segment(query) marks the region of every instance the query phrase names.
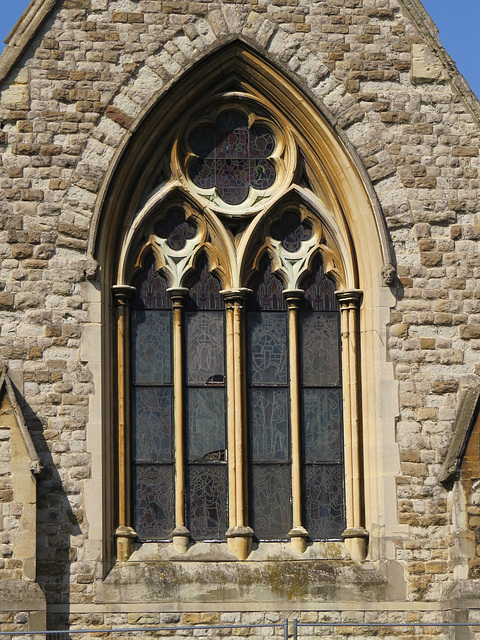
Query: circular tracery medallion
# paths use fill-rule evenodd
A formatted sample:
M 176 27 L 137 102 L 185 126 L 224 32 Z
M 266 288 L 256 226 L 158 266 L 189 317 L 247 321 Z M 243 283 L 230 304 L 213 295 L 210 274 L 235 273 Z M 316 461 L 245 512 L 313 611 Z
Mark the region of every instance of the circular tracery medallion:
M 228 205 L 239 205 L 246 201 L 251 189 L 266 190 L 274 184 L 276 177 L 275 167 L 270 158 L 275 148 L 275 137 L 265 126 L 248 126 L 248 120 L 243 113 L 230 109 L 220 114 L 213 125 L 203 125 L 194 129 L 189 137 L 189 145 L 194 157 L 189 167 L 189 175 L 193 183 L 201 189 L 215 189 L 220 199 Z
M 256 106 L 254 98 L 251 105 L 248 97 L 235 94 L 232 98 L 232 106 L 214 106 L 203 112 L 187 131 L 182 145 L 176 149 L 183 148 L 184 162 L 178 165 L 187 181 L 189 188 L 208 201 L 215 210 L 228 216 L 237 216 L 251 215 L 258 211 L 265 199 L 278 192 L 279 188 L 286 186 L 287 174 L 291 181 L 293 170 L 287 171 L 287 165 L 294 167 L 293 153 L 294 145 L 289 134 L 280 123 L 261 106 Z

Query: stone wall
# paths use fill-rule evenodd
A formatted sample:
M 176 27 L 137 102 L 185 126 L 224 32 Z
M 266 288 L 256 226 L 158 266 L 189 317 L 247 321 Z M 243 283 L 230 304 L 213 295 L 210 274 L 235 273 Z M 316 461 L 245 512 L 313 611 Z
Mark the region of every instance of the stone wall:
M 413 0 L 331 0 L 322 3 L 303 0 L 170 1 L 164 0 L 64 0 L 56 6 L 0 85 L 0 153 L 0 355 L 26 402 L 26 421 L 45 470 L 38 489 L 37 578 L 51 606 L 86 605 L 94 601 L 106 567 L 100 511 L 109 509 L 101 497 L 108 453 L 87 443 L 102 441 L 98 429 L 106 428 L 101 393 L 99 300 L 100 277 L 92 256 L 105 190 L 115 158 L 144 114 L 196 61 L 226 42 L 241 37 L 282 69 L 329 117 L 339 135 L 358 154 L 385 217 L 398 266 L 383 362 L 393 364 L 400 409 L 395 433 L 402 463 L 397 478 L 397 494 L 384 497 L 398 515 L 399 534 L 385 540 L 407 585 L 407 601 L 438 602 L 452 577 L 452 527 L 446 492 L 436 478 L 451 435 L 460 387 L 475 385 L 480 368 L 479 156 L 478 106 L 436 40 L 434 30 Z M 0 563 L 10 566 L 8 534 L 3 533 Z M 3 507 L 4 519 L 17 517 L 7 502 Z M 80 624 L 98 624 L 75 612 Z M 6 456 L 6 440 L 0 440 L 0 451 Z M 7 494 L 9 473 L 3 474 Z M 104 314 L 111 303 L 104 298 Z

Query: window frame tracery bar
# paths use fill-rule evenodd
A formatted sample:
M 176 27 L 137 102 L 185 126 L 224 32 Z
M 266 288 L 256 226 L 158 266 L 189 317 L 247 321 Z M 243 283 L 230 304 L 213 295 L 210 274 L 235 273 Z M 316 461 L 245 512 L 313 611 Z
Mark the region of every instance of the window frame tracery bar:
M 185 523 L 185 446 L 184 423 L 184 372 L 183 349 L 184 327 L 183 318 L 184 302 L 189 290 L 184 287 L 173 287 L 166 290 L 172 301 L 173 331 L 173 370 L 174 408 L 174 439 L 175 491 L 175 527 L 173 533 L 173 544 L 176 550 L 183 554 L 187 551 L 190 533 Z
M 292 510 L 293 522 L 289 535 L 293 549 L 300 554 L 305 551 L 308 533 L 302 523 L 302 472 L 301 447 L 300 390 L 299 344 L 298 340 L 299 332 L 298 316 L 301 302 L 306 292 L 300 289 L 287 289 L 282 292 L 287 304 L 288 316 L 289 367 L 290 389 L 290 419 L 292 494 Z
M 137 535 L 135 531 L 131 526 L 130 493 L 130 447 L 129 390 L 127 386 L 129 382 L 129 349 L 127 345 L 129 336 L 130 304 L 133 296 L 136 291 L 135 287 L 127 285 L 113 285 L 112 291 L 117 311 L 117 362 L 118 408 L 117 421 L 118 453 L 118 525 L 115 531 L 117 542 L 117 560 L 121 562 L 127 561 L 133 550 L 133 540 Z
M 345 496 L 347 529 L 342 534 L 349 552 L 355 560 L 364 561 L 367 554 L 368 533 L 364 527 L 363 482 L 362 428 L 360 410 L 359 385 L 359 337 L 358 333 L 360 305 L 363 293 L 361 290 L 354 289 L 334 292 L 340 307 L 341 323 L 343 384 L 344 420 L 345 474 Z
M 229 528 L 226 534 L 230 550 L 240 559 L 246 559 L 251 549 L 253 530 L 246 524 L 246 460 L 245 453 L 246 431 L 246 408 L 245 403 L 246 393 L 244 373 L 245 344 L 244 327 L 244 317 L 247 297 L 251 294 L 251 290 L 246 288 L 225 290 L 221 292 L 224 298 L 226 318 L 227 390 L 227 422 L 229 498 Z

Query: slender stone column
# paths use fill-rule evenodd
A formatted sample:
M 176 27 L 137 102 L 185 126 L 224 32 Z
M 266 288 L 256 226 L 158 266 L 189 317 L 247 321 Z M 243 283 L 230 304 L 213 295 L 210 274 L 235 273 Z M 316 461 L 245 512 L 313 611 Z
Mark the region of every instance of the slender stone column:
M 288 306 L 289 338 L 289 363 L 290 385 L 290 412 L 291 434 L 292 482 L 292 497 L 293 525 L 288 535 L 291 539 L 291 543 L 294 550 L 299 553 L 303 553 L 306 548 L 308 532 L 302 524 L 301 451 L 300 397 L 299 347 L 298 342 L 298 314 L 301 301 L 304 295 L 304 290 L 291 289 L 282 291 Z
M 244 350 L 244 321 L 245 301 L 251 290 L 243 289 L 222 290 L 226 308 L 226 347 L 227 369 L 227 406 L 228 464 L 229 490 L 229 528 L 226 534 L 230 550 L 240 559 L 246 559 L 250 552 L 253 535 L 253 531 L 247 524 L 247 517 L 245 499 L 247 482 L 246 481 L 246 429 L 245 400 L 246 392 L 244 374 L 244 363 L 245 359 Z
M 185 475 L 184 432 L 184 382 L 183 359 L 183 336 L 184 332 L 183 317 L 184 301 L 189 289 L 182 287 L 168 289 L 173 308 L 173 364 L 174 376 L 173 380 L 174 396 L 174 430 L 175 452 L 175 528 L 173 532 L 173 545 L 178 552 L 183 553 L 187 552 L 190 535 L 185 522 Z
M 363 478 L 363 451 L 361 414 L 359 388 L 358 382 L 359 376 L 359 338 L 358 334 L 359 310 L 362 294 L 361 290 L 337 291 L 336 296 L 340 306 L 341 316 L 343 384 L 344 412 L 346 501 L 347 529 L 342 533 L 347 548 L 355 560 L 363 561 L 367 555 L 368 532 L 364 529 Z
M 117 543 L 117 561 L 122 562 L 127 561 L 133 550 L 133 540 L 137 534 L 131 526 L 130 489 L 130 442 L 129 397 L 129 351 L 128 347 L 129 341 L 129 307 L 132 295 L 136 292 L 135 288 L 127 285 L 114 285 L 112 289 L 117 309 L 117 370 L 118 404 L 117 432 L 118 444 L 118 526 L 115 532 Z

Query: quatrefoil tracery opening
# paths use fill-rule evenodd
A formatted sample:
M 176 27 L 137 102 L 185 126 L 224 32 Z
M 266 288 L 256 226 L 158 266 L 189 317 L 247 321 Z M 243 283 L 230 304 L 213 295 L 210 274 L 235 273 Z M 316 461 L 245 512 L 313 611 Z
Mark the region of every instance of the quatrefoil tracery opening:
M 214 124 L 207 124 L 196 127 L 190 134 L 188 142 L 194 158 L 189 167 L 189 175 L 194 185 L 201 189 L 209 190 L 215 188 L 217 194 L 226 205 L 241 205 L 248 197 L 251 189 L 262 191 L 269 189 L 277 179 L 276 170 L 271 158 L 277 143 L 272 132 L 266 127 L 262 125 L 249 126 L 247 118 L 243 113 L 233 110 L 228 110 L 219 115 Z

